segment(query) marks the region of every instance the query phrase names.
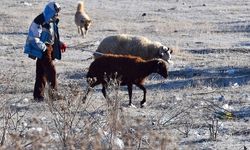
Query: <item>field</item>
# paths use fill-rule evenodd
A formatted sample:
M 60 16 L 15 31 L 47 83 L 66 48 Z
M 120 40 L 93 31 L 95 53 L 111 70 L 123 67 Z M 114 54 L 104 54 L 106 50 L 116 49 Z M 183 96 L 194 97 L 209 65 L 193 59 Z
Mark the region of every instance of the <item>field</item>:
M 204 149 L 230 149 L 237 150 L 250 149 L 250 128 L 249 124 L 250 106 L 250 1 L 244 0 L 144 0 L 85 0 L 85 9 L 93 21 L 86 38 L 80 36 L 74 23 L 74 16 L 77 4 L 76 0 L 57 0 L 62 7 L 59 26 L 61 39 L 69 46 L 60 61 L 55 61 L 58 78 L 59 93 L 65 96 L 64 100 L 52 101 L 47 93 L 47 100 L 43 102 L 34 102 L 32 94 L 35 80 L 35 61 L 27 57 L 23 52 L 23 46 L 27 36 L 28 28 L 33 19 L 42 11 L 47 1 L 43 0 L 39 1 L 31 0 L 22 1 L 14 0 L 2 0 L 0 7 L 0 62 L 2 66 L 0 70 L 0 98 L 1 102 L 0 117 L 0 144 L 3 149 L 91 149 Z M 173 64 L 169 65 L 169 76 L 166 80 L 156 74 L 149 76 L 144 84 L 147 90 L 147 105 L 144 109 L 138 107 L 143 95 L 142 91 L 134 86 L 133 93 L 133 103 L 137 108 L 128 107 L 128 96 L 126 88 L 111 84 L 109 91 L 110 100 L 105 100 L 101 93 L 101 86 L 97 86 L 87 98 L 87 103 L 82 104 L 81 100 L 87 88 L 86 75 L 89 65 L 93 60 L 91 51 L 95 51 L 102 39 L 106 36 L 123 33 L 144 36 L 154 41 L 158 41 L 175 50 L 172 56 Z

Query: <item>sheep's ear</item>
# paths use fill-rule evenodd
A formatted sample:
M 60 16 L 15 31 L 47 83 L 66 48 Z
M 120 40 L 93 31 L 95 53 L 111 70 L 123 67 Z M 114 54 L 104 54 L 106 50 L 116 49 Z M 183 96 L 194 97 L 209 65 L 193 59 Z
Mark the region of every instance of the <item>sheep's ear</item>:
M 168 47 L 168 51 L 170 52 L 171 55 L 173 53 L 173 49 L 172 49 Z
M 164 53 L 164 48 L 165 47 L 161 46 L 159 51 L 159 55 L 161 59 L 163 57 L 165 52 Z

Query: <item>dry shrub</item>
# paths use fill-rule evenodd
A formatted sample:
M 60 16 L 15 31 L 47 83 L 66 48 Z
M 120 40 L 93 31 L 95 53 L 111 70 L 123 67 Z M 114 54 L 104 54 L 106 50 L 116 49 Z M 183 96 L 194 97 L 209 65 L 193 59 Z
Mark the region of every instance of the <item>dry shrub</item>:
M 104 124 L 100 130 L 104 133 L 107 143 L 105 143 L 107 149 L 139 149 L 143 148 L 148 149 L 176 149 L 175 141 L 172 141 L 172 138 L 165 132 L 155 130 L 148 124 L 149 120 L 143 120 L 140 116 L 133 118 L 127 115 L 124 109 L 131 109 L 122 107 L 121 102 L 124 96 L 119 93 L 120 89 L 120 83 L 119 79 L 112 79 L 114 80 L 109 80 L 108 84 L 107 93 L 107 103 L 106 114 L 103 119 Z
M 96 99 L 93 94 L 94 90 L 90 90 L 87 96 L 80 90 L 82 89 L 79 85 L 73 84 L 67 84 L 61 91 L 63 99 L 59 100 L 49 96 L 49 92 L 47 93 L 49 98 L 44 104 L 49 111 L 51 115 L 47 116 L 51 124 L 44 124 L 39 121 L 39 118 L 33 118 L 30 127 L 26 126 L 22 129 L 21 122 L 27 119 L 26 113 L 21 110 L 11 111 L 11 108 L 6 111 L 2 111 L 5 115 L 2 114 L 2 124 L 1 133 L 5 132 L 4 135 L 5 140 L 2 139 L 3 143 L 1 147 L 3 149 L 52 149 L 56 148 L 63 149 L 138 149 L 144 148 L 147 149 L 174 149 L 176 146 L 175 141 L 173 141 L 167 133 L 160 130 L 155 130 L 148 124 L 148 120 L 143 120 L 139 117 L 131 118 L 125 113 L 124 109 L 131 109 L 122 107 L 121 102 L 124 96 L 120 94 L 120 81 L 116 79 L 109 81 L 107 91 L 107 100 L 102 104 L 99 99 Z M 16 122 L 15 128 L 11 127 L 10 121 L 14 119 L 20 118 Z M 82 97 L 86 97 L 85 103 L 82 102 Z
M 47 131 L 42 128 L 38 127 L 36 129 L 33 123 L 27 124 L 27 120 L 26 116 L 28 111 L 25 109 L 16 105 L 20 103 L 19 101 L 11 104 L 4 104 L 2 105 L 0 115 L 1 113 L 1 118 L 0 122 L 1 126 L 0 130 L 1 136 L 1 148 L 4 149 L 19 149 L 32 148 L 37 149 L 46 148 L 46 145 L 49 145 L 50 143 L 48 136 L 49 135 Z

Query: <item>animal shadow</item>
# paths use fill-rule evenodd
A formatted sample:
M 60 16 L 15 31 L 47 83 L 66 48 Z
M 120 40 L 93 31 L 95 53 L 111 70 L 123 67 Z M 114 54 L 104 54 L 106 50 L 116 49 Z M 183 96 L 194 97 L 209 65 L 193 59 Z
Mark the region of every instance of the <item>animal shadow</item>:
M 235 85 L 239 86 L 249 84 L 250 78 L 250 68 L 244 67 L 218 67 L 218 68 L 196 69 L 183 69 L 174 71 L 170 71 L 169 74 L 168 80 L 162 83 L 153 84 L 151 85 L 147 85 L 147 89 L 153 88 L 168 89 L 183 89 L 189 87 L 203 86 L 218 87 L 227 87 Z

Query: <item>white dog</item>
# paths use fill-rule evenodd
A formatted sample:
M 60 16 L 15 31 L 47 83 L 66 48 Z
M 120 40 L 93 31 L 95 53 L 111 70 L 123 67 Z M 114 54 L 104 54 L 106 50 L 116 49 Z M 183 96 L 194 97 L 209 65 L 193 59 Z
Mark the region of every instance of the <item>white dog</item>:
M 76 14 L 75 12 L 75 23 L 77 27 L 78 31 L 78 33 L 79 33 L 84 37 L 86 35 L 91 23 L 91 19 L 90 18 L 86 13 L 84 9 L 84 2 L 80 1 L 82 2 L 78 2 Z M 85 31 L 84 33 L 83 31 L 83 27 Z

